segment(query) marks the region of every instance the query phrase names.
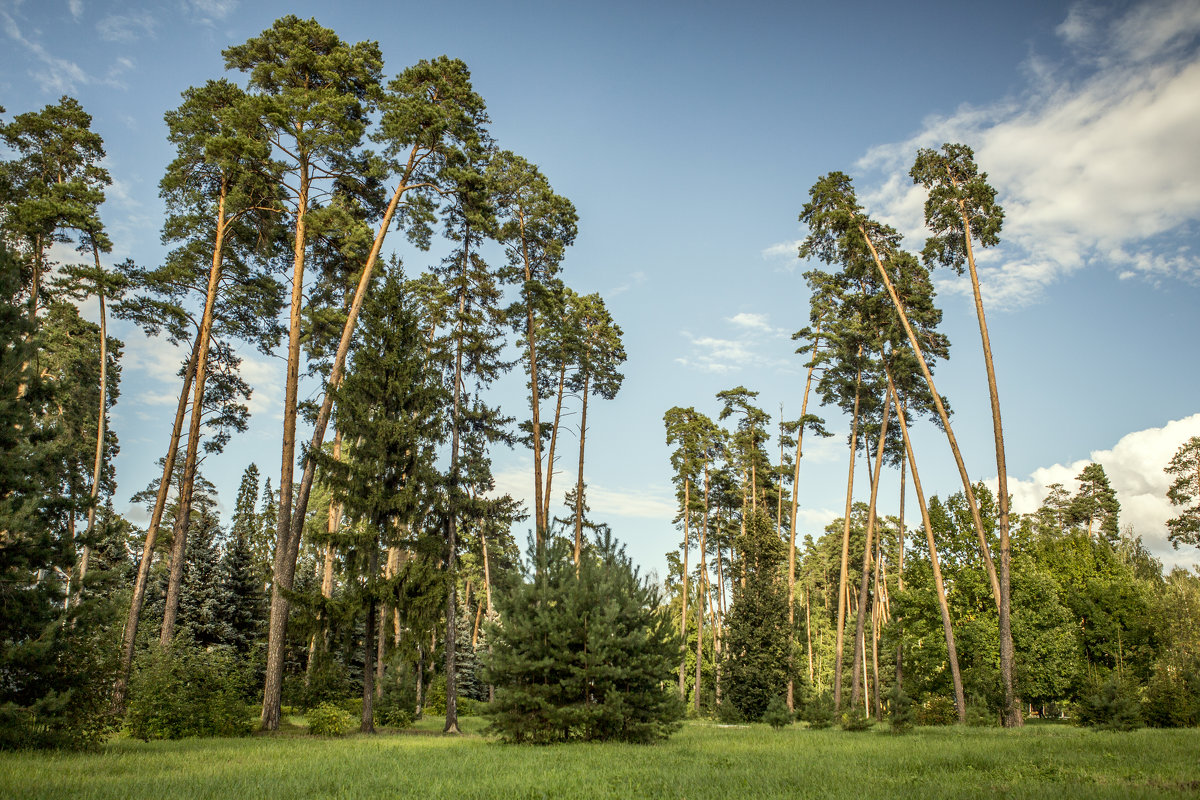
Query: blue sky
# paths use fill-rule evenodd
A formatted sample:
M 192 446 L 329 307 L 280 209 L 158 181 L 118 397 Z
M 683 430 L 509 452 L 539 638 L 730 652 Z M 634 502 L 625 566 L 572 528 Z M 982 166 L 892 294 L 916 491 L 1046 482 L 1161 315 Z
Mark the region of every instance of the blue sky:
M 805 232 L 796 220 L 812 182 L 831 169 L 850 173 L 868 210 L 904 231 L 910 249 L 922 243 L 921 199 L 906 176 L 917 147 L 958 140 L 973 145 L 1007 212 L 1001 245 L 981 260 L 1006 429 L 1010 483 L 1018 511 L 1035 509 L 1046 482 L 1068 482 L 1088 459 L 1104 463 L 1134 529 L 1166 563 L 1195 564 L 1200 552 L 1174 553 L 1165 542 L 1165 464 L 1182 440 L 1200 433 L 1200 382 L 1191 345 L 1200 339 L 1200 261 L 1196 253 L 1200 198 L 1200 5 L 1194 2 L 1096 3 L 552 3 L 324 4 L 186 0 L 144 4 L 0 0 L 0 104 L 14 115 L 72 95 L 93 115 L 115 181 L 102 214 L 116 245 L 112 258 L 155 264 L 162 256 L 157 184 L 171 155 L 161 118 L 186 88 L 223 75 L 221 50 L 257 34 L 285 12 L 314 17 L 349 41 L 378 39 L 390 75 L 419 59 L 446 53 L 466 61 L 489 108 L 498 145 L 530 158 L 580 211 L 580 234 L 565 263 L 564 280 L 581 292 L 600 291 L 626 335 L 626 382 L 617 400 L 590 406 L 587 477 L 594 516 L 609 523 L 644 568 L 661 571 L 664 552 L 678 544 L 662 413 L 677 404 L 716 414 L 715 392 L 741 384 L 755 391 L 767 412 L 798 416 L 804 374 L 789 335 L 807 322 L 807 297 L 795 245 Z M 178 356 L 164 343 L 115 325 L 127 344 L 122 397 L 112 423 L 120 438 L 118 508 L 151 479 L 165 445 L 177 390 L 173 377 Z M 974 310 L 959 278 L 936 275 L 952 356 L 936 376 L 956 411 L 955 424 L 973 478 L 995 480 L 989 415 Z M 246 350 L 245 375 L 255 387 L 252 429 L 202 466 L 229 508 L 242 470 L 252 460 L 278 483 L 282 362 Z M 831 410 L 828 422 L 843 436 L 807 446 L 800 493 L 803 532 L 815 533 L 843 507 L 846 420 Z M 924 424 L 914 434 L 928 492 L 952 493 L 959 484 L 941 434 Z M 530 457 L 516 451 L 496 453 L 497 482 L 520 497 L 531 494 Z M 519 375 L 495 390 L 509 414 L 523 414 Z M 394 238 L 389 241 L 413 273 L 436 261 Z M 898 480 L 891 475 L 881 487 L 885 511 L 898 506 Z M 559 488 L 574 469 L 574 441 L 568 436 Z

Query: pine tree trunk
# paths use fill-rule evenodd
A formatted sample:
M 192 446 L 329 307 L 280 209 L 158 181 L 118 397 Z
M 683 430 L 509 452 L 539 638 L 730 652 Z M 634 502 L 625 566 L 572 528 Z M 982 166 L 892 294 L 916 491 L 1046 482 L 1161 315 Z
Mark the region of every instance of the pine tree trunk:
M 535 337 L 535 316 L 532 298 L 526 297 L 527 324 L 526 330 L 530 375 L 532 444 L 534 460 L 536 548 L 539 553 L 544 546 L 548 523 L 544 511 L 541 440 L 540 409 L 537 364 L 537 351 Z M 528 251 L 528 245 L 524 212 L 518 211 L 525 282 L 532 282 L 532 266 Z
M 848 473 L 838 595 L 838 614 L 835 641 L 834 694 L 835 710 L 840 711 L 841 707 L 842 681 L 842 667 L 844 647 L 844 634 L 847 591 L 848 587 L 848 566 L 854 475 L 857 452 L 857 440 L 859 413 L 861 373 L 856 378 L 855 400 L 852 418 L 852 430 L 850 444 L 850 460 Z
M 795 583 L 796 545 L 800 464 L 803 453 L 802 447 L 808 401 L 815 368 L 815 364 L 808 369 L 802 403 L 799 427 L 797 431 L 797 442 L 794 469 L 790 519 L 790 539 L 788 573 L 788 590 L 789 632 L 795 632 Z M 794 711 L 794 668 L 792 664 L 792 650 L 789 648 L 789 672 L 787 688 L 787 706 L 790 711 Z M 819 339 L 822 326 L 818 323 L 815 330 L 815 337 Z M 810 681 L 811 679 L 811 641 L 810 643 Z M 816 342 L 814 341 L 814 359 L 816 355 Z
M 960 724 L 965 722 L 965 702 L 961 677 L 951 619 L 931 522 L 921 485 L 909 434 L 904 407 L 900 406 L 898 415 L 908 463 L 912 476 L 914 490 L 916 494 L 929 549 L 934 582 L 941 614 L 945 639 L 955 695 L 956 707 Z M 893 402 L 898 402 L 898 396 L 889 370 L 888 375 L 888 390 Z
M 554 421 L 551 433 L 551 438 L 548 452 L 545 479 L 545 490 L 543 496 L 543 508 L 542 515 L 545 520 L 549 520 L 552 491 L 552 482 L 554 470 L 556 446 L 560 423 L 565 384 L 565 373 L 566 369 L 565 362 L 560 368 L 556 398 Z
M 367 589 L 368 593 L 367 613 L 363 654 L 363 669 L 362 680 L 363 688 L 360 733 L 375 733 L 373 718 L 373 706 L 375 695 L 375 669 L 377 657 L 376 635 L 377 629 L 377 601 L 376 594 L 377 584 L 379 540 L 377 535 L 371 539 L 368 561 Z
M 98 293 L 100 317 L 100 394 L 96 448 L 86 528 L 80 561 L 77 590 L 75 600 L 76 606 L 82 600 L 83 584 L 87 572 L 101 476 L 107 412 L 107 343 L 105 298 L 102 286 Z M 96 269 L 100 269 L 99 249 L 93 240 L 92 246 Z
M 189 423 L 188 443 L 185 458 L 183 483 L 179 499 L 174 529 L 168 587 L 160 638 L 160 643 L 164 648 L 170 645 L 174 632 L 174 625 L 178 607 L 195 476 L 204 406 L 204 396 L 210 340 L 214 321 L 215 307 L 223 263 L 224 240 L 227 226 L 225 212 L 227 189 L 223 181 L 219 195 L 214 248 L 204 309 L 198 336 L 198 357 L 194 381 L 192 407 Z
M 688 571 L 690 500 L 690 480 L 685 476 L 684 521 L 684 536 L 683 547 L 684 553 L 682 586 L 681 637 L 683 641 L 681 659 L 679 670 L 679 691 L 681 699 L 686 702 L 686 658 L 687 654 L 686 629 L 688 594 Z
M 306 458 L 293 513 L 291 504 L 295 435 L 295 387 L 292 381 L 292 344 L 289 338 L 288 393 L 285 398 L 284 453 L 280 474 L 287 477 L 285 486 L 281 477 L 279 512 L 271 599 L 261 727 L 265 730 L 277 730 L 280 719 L 284 651 L 290 603 L 286 595 L 292 588 L 301 535 L 316 466 L 314 458 Z M 415 166 L 416 146 L 410 153 L 405 179 L 400 181 L 384 214 L 359 280 L 345 321 L 322 403 L 315 421 L 309 453 L 318 452 L 323 445 L 325 432 L 332 412 L 333 392 L 340 382 L 354 329 L 383 243 L 403 193 L 409 189 L 407 178 Z M 304 217 L 301 205 L 297 213 L 296 249 L 293 276 L 293 313 L 297 314 L 305 248 Z M 307 203 L 307 171 L 302 171 L 301 198 Z
M 970 218 L 961 199 L 958 203 L 964 226 L 965 248 L 980 331 L 989 390 L 998 476 L 998 499 L 1000 545 L 999 610 L 1000 665 L 1003 695 L 1003 719 L 1005 727 L 1019 727 L 1023 725 L 1020 700 L 1015 691 L 1013 672 L 1015 655 L 1011 630 L 1011 593 L 1010 588 L 1011 558 L 1009 497 L 1007 483 L 1005 446 L 994 363 L 973 252 Z
M 852 706 L 858 703 L 860 689 L 859 671 L 860 657 L 865 653 L 865 622 L 869 606 L 868 597 L 872 549 L 876 520 L 878 491 L 886 443 L 887 430 L 891 407 L 890 399 L 885 399 L 884 413 L 877 445 L 877 453 L 873 470 L 870 474 L 870 499 L 858 600 L 858 613 L 856 623 L 854 662 L 855 666 L 852 678 Z
M 695 710 L 698 717 L 701 711 L 702 650 L 703 636 L 703 622 L 705 579 L 707 574 L 705 549 L 708 524 L 707 510 L 709 495 L 709 485 L 708 464 L 706 459 L 705 464 L 705 481 L 704 494 L 705 512 L 702 524 L 699 553 L 700 557 L 700 573 L 698 587 L 699 594 L 697 606 L 697 635 L 695 681 Z
M 332 537 L 337 533 L 341 520 L 341 507 L 331 498 L 328 509 L 327 528 L 329 539 L 326 544 L 321 573 L 321 595 L 326 602 L 332 598 L 333 574 L 335 551 Z M 328 648 L 329 627 L 324 610 L 319 610 L 317 614 L 317 630 L 314 631 L 310 640 L 309 655 L 305 679 L 306 687 L 310 682 L 316 663 L 318 636 L 323 640 L 324 649 Z M 332 456 L 335 461 L 340 461 L 343 436 L 341 430 L 336 430 Z
M 582 401 L 579 446 L 578 469 L 575 502 L 575 531 L 574 562 L 577 569 L 580 563 L 582 540 L 584 493 L 584 461 L 586 434 L 588 397 L 590 386 L 590 375 L 585 369 Z
M 164 468 L 147 532 L 144 546 L 134 583 L 130 606 L 123 635 L 121 661 L 113 692 L 111 708 L 116 716 L 124 713 L 124 701 L 134 655 L 138 627 L 159 527 L 164 513 L 189 396 L 198 359 L 199 343 L 197 338 L 188 362 L 173 424 L 169 447 L 164 459 Z

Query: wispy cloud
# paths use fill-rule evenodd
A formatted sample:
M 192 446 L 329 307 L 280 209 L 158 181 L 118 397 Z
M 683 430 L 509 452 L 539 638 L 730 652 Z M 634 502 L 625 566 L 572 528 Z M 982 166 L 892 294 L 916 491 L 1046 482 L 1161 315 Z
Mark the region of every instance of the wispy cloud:
M 237 0 L 187 0 L 186 7 L 193 17 L 203 23 L 210 24 L 227 19 L 238 6 Z
M 82 18 L 83 12 L 83 4 L 82 0 L 68 0 L 68 8 L 74 21 L 78 21 Z
M 1006 210 L 1003 245 L 981 264 L 981 281 L 991 303 L 1015 306 L 1037 301 L 1046 286 L 1080 269 L 1107 263 L 1124 277 L 1200 279 L 1200 259 L 1179 236 L 1200 218 L 1200 164 L 1196 157 L 1196 131 L 1200 129 L 1200 57 L 1196 46 L 1200 28 L 1200 6 L 1190 0 L 1169 0 L 1141 5 L 1117 17 L 1090 5 L 1075 5 L 1057 31 L 1073 55 L 1069 63 L 1054 65 L 1035 57 L 1028 62 L 1029 83 L 1021 94 L 983 107 L 964 107 L 950 115 L 928 119 L 922 130 L 908 140 L 871 149 L 857 166 L 875 177 L 862 192 L 866 207 L 910 237 L 923 238 L 922 191 L 912 185 L 906 174 L 917 149 L 956 140 L 973 145 L 979 166 L 988 172 Z M 962 281 L 951 283 L 950 289 L 966 290 Z
M 675 362 L 692 369 L 719 374 L 734 373 L 746 368 L 785 370 L 791 365 L 789 361 L 764 351 L 776 346 L 780 338 L 786 338 L 788 334 L 785 330 L 771 325 L 767 313 L 740 312 L 724 320 L 732 329 L 732 335 L 727 337 L 707 336 L 697 336 L 688 331 L 680 332 L 690 343 L 690 354 L 676 358 Z
M 606 297 L 612 298 L 627 292 L 634 288 L 642 286 L 647 282 L 648 278 L 647 274 L 642 271 L 636 271 L 629 274 L 626 280 L 619 285 L 605 292 Z
M 794 240 L 776 243 L 768 246 L 761 251 L 762 258 L 767 260 L 786 259 L 796 260 L 798 256 L 798 250 L 803 241 L 802 239 Z M 795 268 L 793 264 L 791 268 Z
M 25 49 L 34 58 L 27 73 L 44 91 L 55 94 L 73 94 L 82 86 L 98 84 L 120 89 L 127 88 L 119 77 L 133 67 L 133 62 L 125 57 L 118 57 L 101 78 L 91 74 L 73 61 L 54 55 L 42 43 L 24 35 L 16 20 L 6 10 L 0 10 L 0 20 L 6 36 Z
M 1013 512 L 1030 513 L 1036 511 L 1045 499 L 1047 485 L 1060 482 L 1070 493 L 1078 488 L 1076 477 L 1089 462 L 1102 464 L 1121 505 L 1121 524 L 1130 524 L 1153 554 L 1167 565 L 1197 563 L 1197 553 L 1174 551 L 1166 537 L 1166 520 L 1178 515 L 1165 496 L 1171 481 L 1162 470 L 1184 441 L 1200 434 L 1200 413 L 1178 420 L 1172 421 L 1159 428 L 1151 428 L 1126 434 L 1110 449 L 1092 451 L 1089 459 L 1038 468 L 1026 479 L 1009 476 L 1008 488 L 1013 500 Z M 994 491 L 997 483 L 992 479 L 986 482 Z
M 106 41 L 124 43 L 133 43 L 145 37 L 154 37 L 158 22 L 149 11 L 143 10 L 124 14 L 116 14 L 107 16 L 97 23 L 96 28 L 100 37 Z

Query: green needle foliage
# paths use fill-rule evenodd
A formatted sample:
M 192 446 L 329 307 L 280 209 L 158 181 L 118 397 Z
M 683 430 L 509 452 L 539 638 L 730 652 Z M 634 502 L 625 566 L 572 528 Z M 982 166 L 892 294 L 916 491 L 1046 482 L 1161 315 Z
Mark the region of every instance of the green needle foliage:
M 489 632 L 494 648 L 487 679 L 496 686 L 496 698 L 490 710 L 491 730 L 507 741 L 542 743 L 569 740 L 647 742 L 666 738 L 678 729 L 682 710 L 670 684 L 681 644 L 666 613 L 660 607 L 659 590 L 641 578 L 622 548 L 607 533 L 584 552 L 577 567 L 573 561 L 573 542 L 559 537 L 538 551 L 526 580 L 497 598 L 503 625 L 491 625 Z

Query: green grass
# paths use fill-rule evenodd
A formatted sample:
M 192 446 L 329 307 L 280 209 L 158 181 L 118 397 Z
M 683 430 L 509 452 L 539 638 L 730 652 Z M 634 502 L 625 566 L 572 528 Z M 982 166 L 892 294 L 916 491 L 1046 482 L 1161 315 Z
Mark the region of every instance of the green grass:
M 764 725 L 730 728 L 691 722 L 668 742 L 653 746 L 572 744 L 539 748 L 498 744 L 480 736 L 482 720 L 466 717 L 464 737 L 441 737 L 439 720 L 419 722 L 416 733 L 322 739 L 306 736 L 298 724 L 287 735 L 148 743 L 120 738 L 94 754 L 0 754 L 0 797 L 147 800 L 194 798 L 464 798 L 581 798 L 882 797 L 923 799 L 972 797 L 1071 798 L 1183 797 L 1200 794 L 1200 730 L 1143 730 L 1121 735 L 1048 724 L 1015 731 L 955 728 L 919 729 L 909 736 L 893 736 L 881 730 L 855 734 L 835 730 L 815 731 L 794 726 L 777 732 Z

